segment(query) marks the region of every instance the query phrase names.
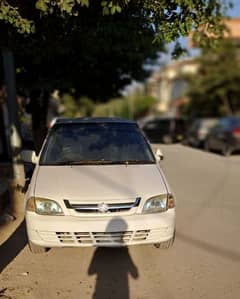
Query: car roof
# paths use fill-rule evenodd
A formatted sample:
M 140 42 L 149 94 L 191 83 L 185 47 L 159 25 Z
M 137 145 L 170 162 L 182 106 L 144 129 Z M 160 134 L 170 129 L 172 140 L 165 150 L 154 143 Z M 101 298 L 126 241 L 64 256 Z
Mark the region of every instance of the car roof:
M 132 124 L 137 124 L 135 121 L 124 119 L 112 117 L 84 117 L 80 118 L 58 118 L 55 123 L 56 124 L 70 124 L 87 123 L 113 123 Z
M 181 120 L 181 121 L 183 120 L 184 122 L 185 119 L 181 117 L 154 117 L 156 118 L 149 119 L 148 123 L 149 122 L 160 121 L 176 121 Z
M 211 122 L 215 122 L 219 121 L 219 118 L 215 117 L 217 118 L 211 117 L 207 117 L 205 118 L 197 118 L 192 121 L 192 124 L 198 123 L 202 124 Z
M 202 121 L 215 120 L 219 120 L 219 117 L 198 117 L 193 120 L 194 121 Z
M 224 116 L 226 117 L 223 117 L 219 120 L 240 120 L 240 116 Z

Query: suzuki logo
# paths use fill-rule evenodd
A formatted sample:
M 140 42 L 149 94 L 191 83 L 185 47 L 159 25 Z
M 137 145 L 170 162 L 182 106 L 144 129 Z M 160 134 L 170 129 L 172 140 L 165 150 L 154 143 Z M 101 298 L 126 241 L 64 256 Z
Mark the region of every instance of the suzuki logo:
M 109 206 L 108 205 L 104 203 L 100 203 L 99 205 L 98 203 L 98 208 L 99 212 L 104 213 L 108 212 L 109 208 Z

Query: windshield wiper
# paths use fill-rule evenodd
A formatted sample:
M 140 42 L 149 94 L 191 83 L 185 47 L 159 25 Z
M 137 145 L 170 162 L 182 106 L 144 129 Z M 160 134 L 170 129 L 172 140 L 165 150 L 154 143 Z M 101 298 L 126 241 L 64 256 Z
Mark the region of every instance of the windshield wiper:
M 110 164 L 114 163 L 114 162 L 110 160 L 106 160 L 102 159 L 104 160 L 87 160 L 71 161 L 62 161 L 51 164 L 53 165 L 95 165 Z
M 149 160 L 122 160 L 117 161 L 109 160 L 101 159 L 103 160 L 84 160 L 74 161 L 76 160 L 70 161 L 62 161 L 51 163 L 45 163 L 42 165 L 50 165 L 54 166 L 69 165 L 103 165 L 126 164 L 124 165 L 133 164 L 153 164 L 156 162 Z
M 156 162 L 149 160 L 125 160 L 127 161 L 122 161 L 122 163 L 127 164 L 153 164 Z

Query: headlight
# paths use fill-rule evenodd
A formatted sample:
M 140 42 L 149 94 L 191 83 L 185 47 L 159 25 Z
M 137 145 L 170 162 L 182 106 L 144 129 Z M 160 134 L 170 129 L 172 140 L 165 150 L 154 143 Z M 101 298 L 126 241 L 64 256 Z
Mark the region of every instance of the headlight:
M 32 197 L 28 200 L 26 208 L 28 212 L 29 211 L 32 211 L 38 213 L 36 214 L 45 215 L 64 215 L 62 209 L 58 203 L 52 200 L 43 198 L 36 198 Z
M 170 194 L 163 194 L 161 195 L 155 196 L 147 200 L 145 204 L 144 203 L 143 212 L 144 214 L 151 213 L 158 213 L 167 211 L 168 208 L 173 208 L 175 205 L 173 196 Z

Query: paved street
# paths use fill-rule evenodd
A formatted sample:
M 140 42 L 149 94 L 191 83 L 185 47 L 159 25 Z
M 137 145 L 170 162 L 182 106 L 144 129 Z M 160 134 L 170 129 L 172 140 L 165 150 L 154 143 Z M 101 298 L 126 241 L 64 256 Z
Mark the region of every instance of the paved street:
M 23 299 L 29 298 L 34 299 L 87 299 L 91 298 L 98 299 L 173 299 L 196 299 L 200 298 L 225 299 L 240 299 L 240 160 L 240 156 L 225 158 L 219 155 L 207 153 L 179 145 L 161 146 L 166 159 L 161 163 L 167 177 L 177 197 L 177 231 L 176 240 L 173 248 L 167 251 L 163 251 L 150 246 L 138 246 L 127 249 L 97 249 L 93 248 L 53 249 L 42 255 L 32 255 L 26 245 L 26 238 L 24 234 L 24 226 L 21 226 L 8 242 L 0 247 L 0 298 Z

